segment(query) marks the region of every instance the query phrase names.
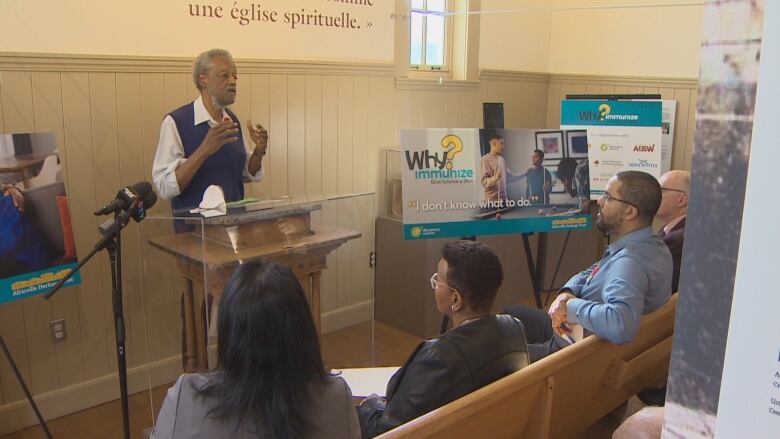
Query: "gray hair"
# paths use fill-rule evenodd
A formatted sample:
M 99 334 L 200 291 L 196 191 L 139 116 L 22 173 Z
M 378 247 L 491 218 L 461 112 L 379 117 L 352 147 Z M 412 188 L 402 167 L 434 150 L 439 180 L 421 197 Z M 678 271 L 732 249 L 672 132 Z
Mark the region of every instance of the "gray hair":
M 227 50 L 221 49 L 211 49 L 198 55 L 193 64 L 192 73 L 193 77 L 193 81 L 199 91 L 200 90 L 199 77 L 202 74 L 206 75 L 213 65 L 213 59 L 219 57 L 227 59 L 229 62 L 233 63 L 232 55 Z

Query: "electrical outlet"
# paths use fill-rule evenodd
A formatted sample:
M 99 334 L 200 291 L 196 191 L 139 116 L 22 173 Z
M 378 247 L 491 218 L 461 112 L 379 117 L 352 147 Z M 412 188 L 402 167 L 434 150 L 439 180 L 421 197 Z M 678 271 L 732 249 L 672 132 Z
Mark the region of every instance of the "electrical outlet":
M 61 342 L 66 341 L 67 335 L 65 323 L 64 318 L 59 320 L 55 320 L 50 322 L 50 326 L 52 341 L 53 343 L 57 343 Z

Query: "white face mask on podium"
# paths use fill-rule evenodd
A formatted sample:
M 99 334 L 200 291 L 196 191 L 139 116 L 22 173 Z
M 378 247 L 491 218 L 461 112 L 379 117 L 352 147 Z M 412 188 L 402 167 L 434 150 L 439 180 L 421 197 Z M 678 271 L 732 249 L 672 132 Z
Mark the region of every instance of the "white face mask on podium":
M 190 213 L 200 213 L 202 216 L 207 218 L 216 216 L 225 215 L 227 210 L 226 203 L 224 196 L 223 189 L 217 185 L 209 185 L 204 193 L 203 198 L 198 208 L 190 210 Z

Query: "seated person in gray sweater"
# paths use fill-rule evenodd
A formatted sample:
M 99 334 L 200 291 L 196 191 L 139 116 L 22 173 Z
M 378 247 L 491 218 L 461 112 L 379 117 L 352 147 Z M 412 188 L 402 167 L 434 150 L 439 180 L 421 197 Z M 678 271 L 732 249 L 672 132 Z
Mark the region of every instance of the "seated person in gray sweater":
M 324 368 L 317 334 L 306 298 L 300 284 L 290 268 L 273 262 L 255 260 L 240 265 L 233 274 L 220 302 L 218 324 L 218 366 L 213 373 L 183 374 L 168 392 L 160 411 L 151 439 L 238 438 L 243 439 L 360 438 L 360 432 L 350 390 L 342 378 L 330 375 Z

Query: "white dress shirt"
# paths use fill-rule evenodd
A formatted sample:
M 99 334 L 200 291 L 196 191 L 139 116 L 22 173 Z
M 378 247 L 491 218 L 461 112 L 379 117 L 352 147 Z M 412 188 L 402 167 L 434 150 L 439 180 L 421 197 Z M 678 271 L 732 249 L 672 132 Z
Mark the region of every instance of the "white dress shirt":
M 162 123 L 158 145 L 153 165 L 152 174 L 153 181 L 158 193 L 162 198 L 170 200 L 181 193 L 176 176 L 176 169 L 187 160 L 181 139 L 174 120 L 170 115 L 166 115 Z M 211 116 L 202 101 L 202 97 L 198 97 L 193 103 L 194 111 L 194 125 L 196 126 L 204 122 L 208 122 L 209 126 L 213 127 L 218 124 Z M 262 167 L 254 176 L 248 171 L 249 159 L 254 150 L 247 148 L 247 138 L 244 143 L 248 157 L 244 169 L 243 176 L 250 181 L 258 181 L 265 175 Z M 229 116 L 223 108 L 222 119 Z
M 675 218 L 665 225 L 662 229 L 665 234 L 667 234 L 688 215 L 686 213 Z

